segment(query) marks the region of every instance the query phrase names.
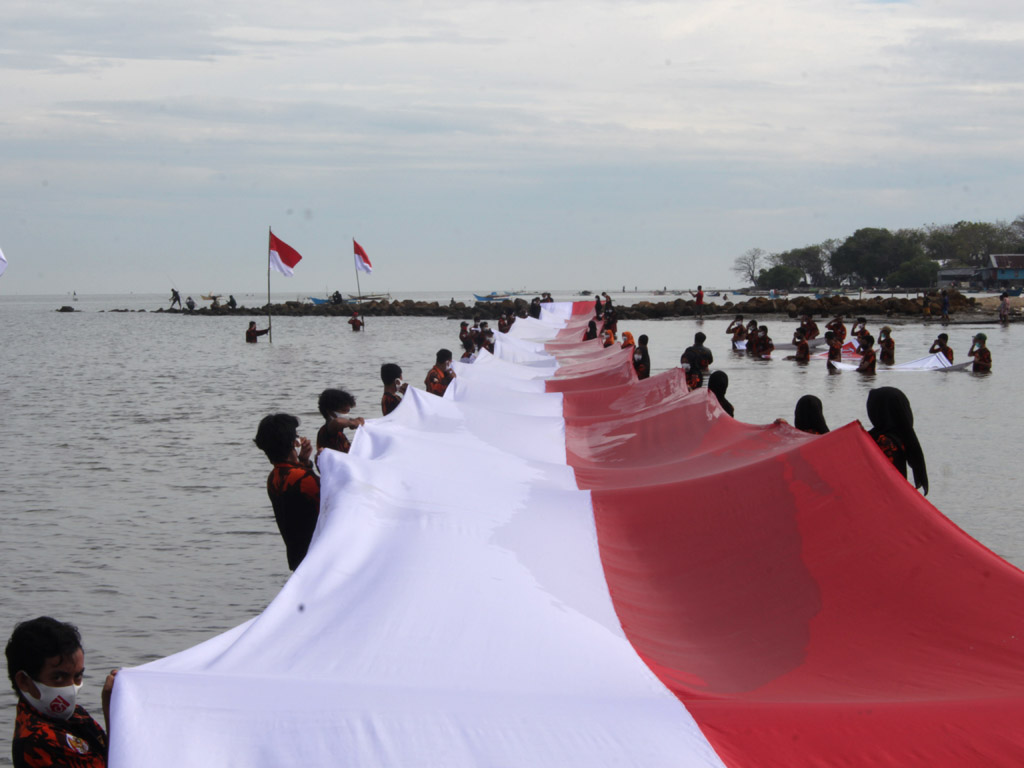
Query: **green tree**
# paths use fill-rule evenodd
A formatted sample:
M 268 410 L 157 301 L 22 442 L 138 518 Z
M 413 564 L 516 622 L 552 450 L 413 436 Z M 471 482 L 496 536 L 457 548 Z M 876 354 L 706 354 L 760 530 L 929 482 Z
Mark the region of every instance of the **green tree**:
M 940 266 L 937 262 L 922 255 L 903 263 L 885 279 L 890 287 L 925 288 L 933 286 L 936 282 L 937 272 Z
M 757 281 L 759 288 L 781 290 L 791 290 L 804 281 L 804 273 L 800 268 L 778 264 L 767 270 L 762 270 Z
M 865 228 L 857 231 L 832 253 L 831 262 L 833 274 L 843 278 L 858 278 L 872 285 L 883 279 L 898 268 L 902 263 L 912 260 L 923 253 L 919 234 L 913 230 L 902 230 L 894 234 L 887 229 Z
M 818 245 L 811 245 L 772 255 L 771 260 L 775 266 L 785 266 L 798 269 L 804 276 L 802 280 L 807 279 L 811 285 L 819 286 L 824 284 L 827 270 L 822 248 Z

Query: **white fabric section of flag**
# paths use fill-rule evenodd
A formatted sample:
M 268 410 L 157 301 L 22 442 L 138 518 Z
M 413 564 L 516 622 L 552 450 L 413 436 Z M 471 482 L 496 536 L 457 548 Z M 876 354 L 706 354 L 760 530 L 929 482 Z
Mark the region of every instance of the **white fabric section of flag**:
M 876 373 L 881 373 L 889 371 L 899 372 L 904 371 L 948 371 L 963 370 L 972 366 L 972 361 L 956 364 L 950 363 L 947 357 L 941 353 L 934 353 L 922 358 L 890 366 L 876 364 Z M 832 362 L 837 369 L 848 371 L 855 371 L 858 367 L 857 363 Z
M 269 252 L 269 261 L 271 268 L 289 278 L 295 274 L 293 268 L 283 262 L 279 253 L 277 250 L 271 249 Z
M 1 249 L 0 251 L 0 276 L 4 273 L 8 265 L 8 262 Z
M 598 551 L 590 495 L 576 488 L 573 470 L 566 464 L 561 395 L 543 392 L 543 379 L 509 377 L 509 362 L 493 356 L 488 363 L 462 367 L 443 399 L 411 388 L 396 411 L 357 430 L 350 454 L 323 452 L 321 515 L 308 555 L 267 609 L 249 623 L 172 657 L 120 672 L 114 691 L 111 767 L 187 768 L 212 765 L 281 766 L 527 766 L 535 768 L 578 766 L 723 766 L 683 705 L 655 678 L 627 641 L 612 607 Z M 536 382 L 542 389 L 524 392 L 519 386 Z

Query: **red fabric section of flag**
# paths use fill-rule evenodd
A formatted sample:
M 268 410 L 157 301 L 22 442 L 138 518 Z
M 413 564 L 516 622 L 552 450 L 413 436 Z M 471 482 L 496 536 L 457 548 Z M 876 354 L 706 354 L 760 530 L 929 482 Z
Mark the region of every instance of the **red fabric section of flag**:
M 581 488 L 591 488 L 599 546 L 610 593 L 627 638 L 654 673 L 685 705 L 728 766 L 1008 766 L 1024 764 L 1024 575 L 957 528 L 900 476 L 857 423 L 816 438 L 786 426 L 751 426 L 728 418 L 705 388 L 688 393 L 680 369 L 607 387 L 620 373 L 601 377 L 584 358 L 563 356 L 559 340 L 549 345 L 564 365 L 548 388 L 563 392 L 568 456 Z M 627 367 L 630 358 L 604 357 L 609 368 Z
M 293 248 L 278 238 L 271 232 L 270 235 L 270 251 L 276 252 L 281 261 L 289 267 L 294 268 L 302 258 L 300 254 Z
M 372 264 L 367 254 L 361 245 L 353 239 L 354 250 L 354 254 L 359 257 L 362 262 L 368 267 L 372 268 Z

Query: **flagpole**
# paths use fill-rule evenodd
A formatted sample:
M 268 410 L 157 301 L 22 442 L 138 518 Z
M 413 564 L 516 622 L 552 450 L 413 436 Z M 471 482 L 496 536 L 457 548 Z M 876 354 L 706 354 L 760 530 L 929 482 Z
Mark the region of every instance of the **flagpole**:
M 268 227 L 268 244 L 267 279 L 268 299 L 267 303 L 268 325 L 268 339 L 269 343 L 272 343 L 272 332 L 271 309 L 270 286 L 270 280 L 271 264 L 270 257 L 271 245 L 272 227 Z
M 361 304 L 361 291 L 358 274 L 359 274 L 359 270 L 355 262 L 355 254 L 353 254 L 353 261 L 354 269 L 357 281 L 357 299 Z M 355 243 L 354 238 L 352 243 Z

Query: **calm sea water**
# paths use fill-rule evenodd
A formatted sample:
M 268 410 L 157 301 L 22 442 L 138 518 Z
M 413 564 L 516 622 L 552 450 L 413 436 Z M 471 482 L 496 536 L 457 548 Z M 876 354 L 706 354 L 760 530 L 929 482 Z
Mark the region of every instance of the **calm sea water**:
M 379 416 L 381 362 L 399 362 L 408 381 L 419 387 L 439 347 L 457 348 L 458 320 L 435 318 L 369 318 L 365 334 L 351 333 L 343 318 L 274 318 L 274 343 L 244 344 L 245 318 L 102 312 L 116 308 L 152 310 L 165 305 L 165 296 L 79 297 L 74 315 L 53 311 L 70 297 L 0 297 L 0 450 L 5 458 L 0 495 L 0 557 L 4 563 L 0 621 L 4 642 L 15 622 L 46 613 L 78 624 L 85 639 L 88 672 L 82 702 L 99 718 L 99 692 L 105 672 L 114 666 L 135 665 L 182 650 L 254 616 L 273 598 L 289 574 L 264 485 L 270 465 L 251 441 L 260 418 L 271 411 L 291 411 L 304 421 L 300 431 L 313 438 L 319 423 L 315 399 L 326 386 L 346 388 L 357 397 L 356 415 Z M 994 360 L 993 375 L 926 373 L 880 374 L 871 380 L 850 372 L 828 377 L 823 361 L 802 367 L 783 361 L 755 361 L 730 353 L 725 319 L 622 322 L 619 329 L 649 335 L 655 372 L 674 366 L 698 329 L 706 333 L 718 367 L 730 375 L 729 397 L 740 420 L 760 425 L 791 416 L 796 399 L 807 392 L 821 396 L 831 427 L 862 419 L 868 389 L 885 383 L 902 387 L 911 399 L 929 467 L 932 504 L 976 538 L 1018 566 L 1024 566 L 1024 530 L 1015 496 L 1018 440 L 1024 420 L 1016 401 L 1024 371 L 1024 326 L 1001 328 L 989 323 L 947 327 L 958 361 L 964 360 L 974 332 L 986 330 Z M 922 356 L 941 327 L 893 321 L 898 362 Z M 0 765 L 8 765 L 15 699 L 11 693 L 0 704 Z M 795 323 L 778 318 L 764 318 L 776 342 L 788 340 Z M 407 296 L 447 301 L 450 294 Z M 876 336 L 880 320 L 868 324 Z M 237 296 L 245 304 L 261 299 Z

